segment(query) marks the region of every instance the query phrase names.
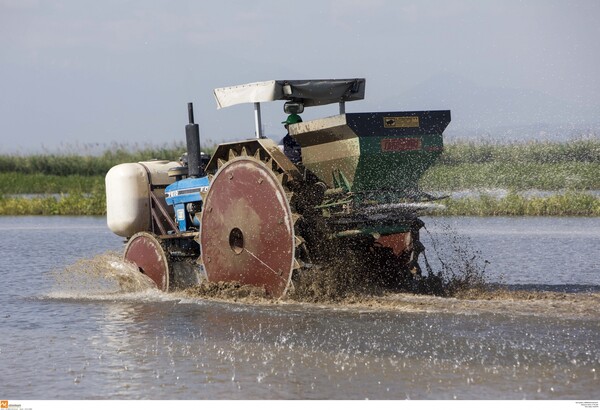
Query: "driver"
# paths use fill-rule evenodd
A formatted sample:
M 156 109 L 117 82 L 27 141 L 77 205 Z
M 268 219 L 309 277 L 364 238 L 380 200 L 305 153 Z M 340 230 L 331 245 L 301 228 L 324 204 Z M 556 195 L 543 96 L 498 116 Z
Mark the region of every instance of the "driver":
M 301 147 L 295 139 L 289 135 L 289 125 L 302 122 L 302 118 L 297 114 L 290 114 L 284 122 L 282 123 L 288 132 L 283 139 L 284 154 L 289 158 L 291 162 L 297 165 L 302 162 L 301 153 Z

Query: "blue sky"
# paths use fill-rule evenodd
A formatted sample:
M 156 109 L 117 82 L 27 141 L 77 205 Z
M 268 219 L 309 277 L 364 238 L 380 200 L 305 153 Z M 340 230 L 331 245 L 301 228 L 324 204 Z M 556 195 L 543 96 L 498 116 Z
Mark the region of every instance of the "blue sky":
M 117 143 L 160 145 L 184 140 L 187 102 L 194 101 L 202 138 L 218 141 L 253 137 L 253 115 L 251 105 L 217 110 L 211 91 L 217 87 L 274 79 L 367 77 L 366 101 L 347 105 L 348 111 L 420 109 L 453 109 L 451 101 L 429 89 L 425 103 L 437 106 L 408 106 L 401 96 L 433 78 L 462 78 L 482 89 L 526 90 L 564 103 L 566 108 L 584 107 L 600 114 L 600 77 L 597 73 L 600 61 L 600 1 L 468 1 L 334 0 L 291 2 L 274 1 L 75 1 L 0 0 L 0 68 L 3 83 L 0 95 L 0 152 L 80 150 Z M 273 103 L 263 107 L 266 134 L 278 139 L 282 134 L 282 104 Z M 336 113 L 334 107 L 304 112 L 307 118 Z M 453 117 L 453 123 L 461 124 L 460 109 Z

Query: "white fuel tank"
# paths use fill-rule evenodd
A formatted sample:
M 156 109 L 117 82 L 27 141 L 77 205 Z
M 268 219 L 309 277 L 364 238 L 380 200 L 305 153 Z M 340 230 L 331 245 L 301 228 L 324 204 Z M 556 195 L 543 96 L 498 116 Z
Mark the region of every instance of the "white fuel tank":
M 168 169 L 181 166 L 179 162 L 155 160 L 145 162 L 120 164 L 113 167 L 109 170 L 105 178 L 106 186 L 107 220 L 107 224 L 110 230 L 117 235 L 124 237 L 129 237 L 140 231 L 147 231 L 151 230 L 150 185 L 165 186 L 174 182 L 174 178 L 168 176 Z M 153 190 L 160 199 L 164 198 L 164 187 Z

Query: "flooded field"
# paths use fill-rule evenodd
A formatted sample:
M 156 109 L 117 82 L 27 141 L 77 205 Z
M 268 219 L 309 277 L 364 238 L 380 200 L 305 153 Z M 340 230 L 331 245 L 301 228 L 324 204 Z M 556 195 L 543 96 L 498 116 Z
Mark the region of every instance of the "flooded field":
M 0 385 L 5 398 L 20 399 L 366 399 L 597 399 L 600 385 L 600 261 L 600 218 L 428 218 L 424 240 L 433 269 L 439 269 L 441 262 L 472 255 L 485 266 L 487 281 L 504 285 L 489 292 L 459 299 L 401 294 L 319 305 L 293 301 L 248 303 L 202 299 L 182 293 L 161 294 L 118 261 L 123 241 L 108 231 L 102 218 L 0 217 L 0 253 L 5 302 L 0 313 Z

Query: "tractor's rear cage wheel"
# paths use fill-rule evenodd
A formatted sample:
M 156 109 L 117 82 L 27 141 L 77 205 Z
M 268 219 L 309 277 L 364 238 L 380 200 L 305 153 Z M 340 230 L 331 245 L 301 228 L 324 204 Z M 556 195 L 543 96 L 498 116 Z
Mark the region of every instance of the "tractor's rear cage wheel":
M 238 149 L 230 148 L 226 159 L 222 156 L 216 157 L 216 168 L 209 171 L 210 188 L 204 203 L 200 238 L 202 263 L 210 281 L 238 281 L 244 284 L 264 287 L 270 296 L 278 298 L 283 296 L 291 286 L 291 278 L 294 271 L 304 266 L 304 261 L 298 260 L 297 256 L 307 257 L 307 250 L 302 237 L 296 235 L 296 226 L 301 217 L 292 206 L 294 193 L 289 186 L 293 177 L 263 148 L 242 146 Z

